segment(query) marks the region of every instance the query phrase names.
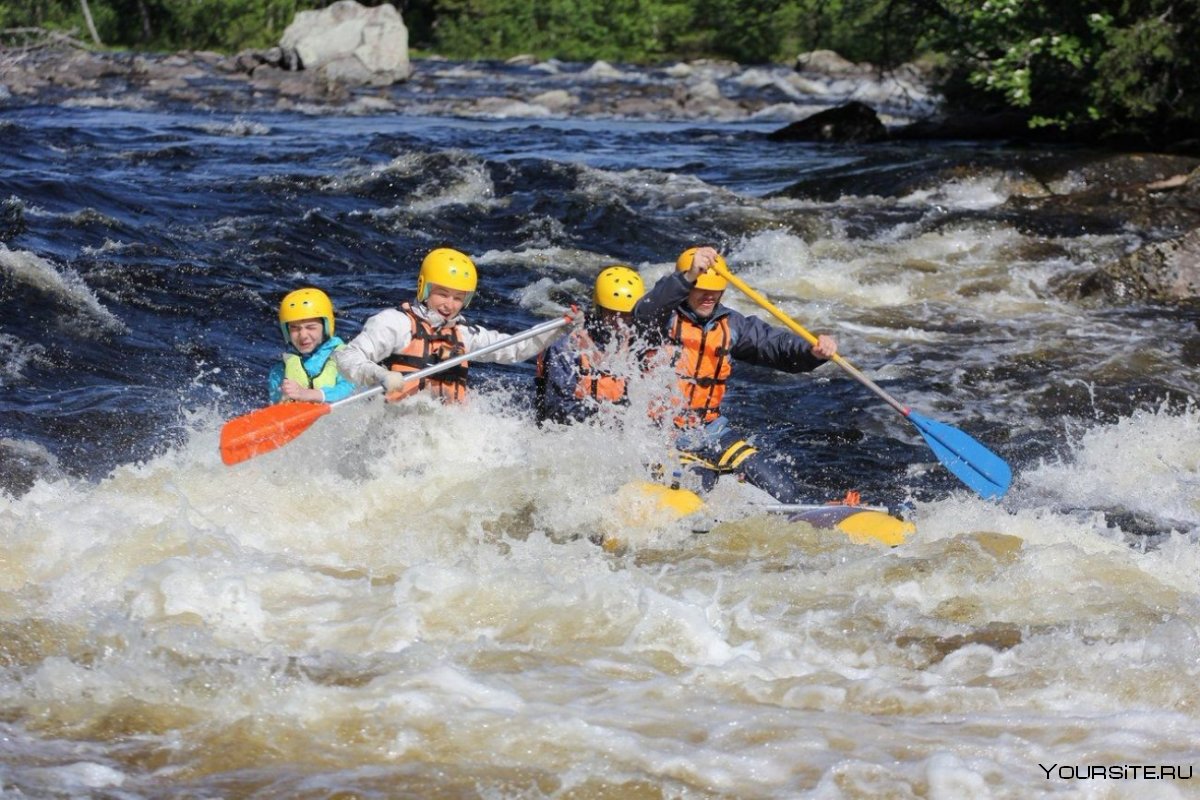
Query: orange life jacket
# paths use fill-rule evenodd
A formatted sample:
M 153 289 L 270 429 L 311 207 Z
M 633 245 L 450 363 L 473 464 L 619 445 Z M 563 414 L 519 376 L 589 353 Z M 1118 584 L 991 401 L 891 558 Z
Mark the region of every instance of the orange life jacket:
M 597 400 L 618 403 L 627 399 L 627 378 L 615 375 L 594 364 L 592 357 L 598 350 L 591 336 L 584 331 L 579 331 L 573 334 L 575 349 L 578 354 L 577 365 L 579 378 L 573 394 L 578 399 L 591 398 Z
M 677 383 L 678 395 L 671 400 L 676 412 L 674 421 L 678 428 L 710 423 L 720 416 L 720 406 L 732 368 L 729 356 L 732 345 L 732 337 L 729 319 L 726 315 L 707 328 L 676 312 L 668 337 L 668 345 L 675 371 L 679 378 Z
M 413 311 L 409 303 L 404 303 L 398 308 L 409 317 L 412 329 L 412 337 L 403 350 L 388 357 L 382 363 L 392 371 L 405 372 L 415 372 L 466 352 L 456 324 L 446 325 L 436 329 Z M 465 400 L 467 383 L 468 362 L 464 362 L 437 374 L 406 385 L 401 391 L 387 392 L 387 400 L 394 402 L 405 398 L 427 388 L 435 396 L 446 402 L 461 402 Z
M 576 362 L 577 381 L 573 394 L 576 399 L 592 398 L 593 400 L 609 402 L 616 404 L 628 403 L 627 390 L 628 378 L 615 375 L 593 364 L 590 354 L 596 352 L 596 347 L 590 336 L 586 332 L 580 331 L 572 334 L 574 349 L 578 354 Z M 540 391 L 545 392 L 546 370 L 546 350 L 538 355 L 536 366 L 536 380 Z
M 588 397 L 598 400 L 615 403 L 628 402 L 627 395 L 627 381 L 626 377 L 620 377 L 593 366 L 587 352 L 581 352 L 579 358 L 579 381 L 575 389 L 575 398 L 580 399 Z

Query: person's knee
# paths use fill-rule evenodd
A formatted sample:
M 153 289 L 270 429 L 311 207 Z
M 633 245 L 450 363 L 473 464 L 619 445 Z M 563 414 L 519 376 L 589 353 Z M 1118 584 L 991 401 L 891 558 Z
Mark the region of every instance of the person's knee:
M 799 493 L 796 478 L 781 465 L 759 454 L 757 454 L 743 463 L 742 474 L 747 481 L 771 495 L 779 502 L 787 504 L 798 502 Z
M 688 472 L 694 476 L 697 483 L 699 491 L 705 493 L 711 492 L 715 486 L 719 478 L 719 473 L 711 469 L 697 465 L 693 465 L 688 468 Z

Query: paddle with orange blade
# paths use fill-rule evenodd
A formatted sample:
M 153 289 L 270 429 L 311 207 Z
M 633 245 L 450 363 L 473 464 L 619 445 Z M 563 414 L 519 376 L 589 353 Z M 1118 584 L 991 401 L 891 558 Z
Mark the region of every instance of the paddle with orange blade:
M 233 465 L 281 447 L 299 436 L 321 417 L 342 406 L 384 392 L 383 386 L 378 386 L 333 403 L 293 402 L 275 404 L 232 419 L 223 426 L 220 438 L 220 449 L 222 460 L 226 465 Z M 570 324 L 572 319 L 564 317 L 546 322 L 473 351 L 456 356 L 408 375 L 408 381 L 417 381 L 451 368 L 463 362 L 498 350 Z
M 967 434 L 951 426 L 920 415 L 901 403 L 840 355 L 835 355 L 832 359 L 837 365 L 887 403 L 895 410 L 915 425 L 930 448 L 944 466 L 962 482 L 986 499 L 998 499 L 1006 493 L 1010 485 L 1012 476 L 1010 467 L 1004 460 Z M 817 343 L 817 338 L 719 263 L 710 267 L 813 346 Z

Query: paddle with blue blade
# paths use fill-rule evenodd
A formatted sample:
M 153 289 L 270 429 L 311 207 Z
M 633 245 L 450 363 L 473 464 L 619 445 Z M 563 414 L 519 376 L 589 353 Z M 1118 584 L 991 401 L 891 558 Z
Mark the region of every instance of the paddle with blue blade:
M 1006 493 L 1011 483 L 1012 475 L 1011 469 L 1005 461 L 969 435 L 951 426 L 920 415 L 903 405 L 872 380 L 838 354 L 830 359 L 914 424 L 940 462 L 963 483 L 986 499 L 998 499 Z M 813 345 L 817 344 L 817 337 L 807 331 L 763 296 L 718 263 L 711 268 L 783 323 L 790 329 Z

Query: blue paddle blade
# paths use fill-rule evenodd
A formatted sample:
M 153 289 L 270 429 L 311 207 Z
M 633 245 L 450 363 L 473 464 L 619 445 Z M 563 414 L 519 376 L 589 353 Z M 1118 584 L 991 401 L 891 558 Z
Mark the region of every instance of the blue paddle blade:
M 1004 460 L 968 435 L 953 427 L 922 416 L 910 411 L 906 416 L 918 429 L 942 464 L 965 484 L 986 499 L 998 499 L 1006 493 L 1011 483 L 1012 475 L 1011 468 Z

